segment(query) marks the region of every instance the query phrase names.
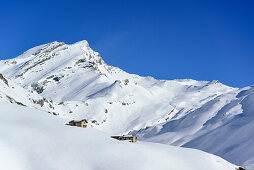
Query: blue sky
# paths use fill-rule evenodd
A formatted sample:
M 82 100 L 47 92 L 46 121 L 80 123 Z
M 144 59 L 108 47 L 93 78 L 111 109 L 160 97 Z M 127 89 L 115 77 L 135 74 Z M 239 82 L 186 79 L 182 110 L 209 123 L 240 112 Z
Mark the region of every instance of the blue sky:
M 92 48 L 100 53 L 105 61 L 126 71 L 144 76 L 152 76 L 158 79 L 174 79 L 187 78 L 199 80 L 218 80 L 227 85 L 235 87 L 242 87 L 254 84 L 254 1 L 248 0 L 205 0 L 196 1 L 192 0 L 152 1 L 126 1 L 120 0 L 114 1 L 110 0 L 106 1 L 78 1 L 74 0 L 70 1 L 25 1 L 0 0 L 0 59 L 6 59 L 15 57 L 29 48 L 57 40 L 67 43 L 73 43 L 82 40 L 87 40 Z

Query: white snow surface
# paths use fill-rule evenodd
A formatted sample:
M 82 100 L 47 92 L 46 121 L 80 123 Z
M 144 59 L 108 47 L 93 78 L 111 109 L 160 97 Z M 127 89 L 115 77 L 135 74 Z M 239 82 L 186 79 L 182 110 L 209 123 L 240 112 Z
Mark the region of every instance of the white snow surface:
M 144 170 L 172 169 L 183 170 L 235 170 L 236 166 L 228 162 L 217 156 L 197 150 L 146 142 L 142 142 L 132 143 L 113 139 L 107 134 L 101 132 L 93 128 L 81 128 L 68 126 L 64 124 L 65 122 L 57 117 L 36 109 L 12 104 L 5 102 L 0 102 L 0 161 L 0 170 L 60 170 L 80 169 L 91 170 L 117 170 L 121 169 Z
M 212 81 L 199 81 L 188 79 L 166 80 L 157 80 L 151 77 L 143 77 L 133 74 L 129 74 L 116 67 L 110 66 L 104 62 L 99 53 L 93 51 L 86 41 L 82 41 L 69 45 L 62 42 L 54 42 L 36 47 L 13 59 L 0 61 L 0 71 L 9 82 L 9 87 L 0 80 L 0 100 L 9 101 L 8 96 L 25 105 L 31 107 L 54 114 L 66 122 L 73 119 L 79 120 L 84 118 L 88 120 L 89 126 L 112 135 L 123 134 L 137 134 L 139 140 L 200 149 L 218 155 L 235 164 L 244 166 L 248 169 L 254 169 L 254 138 L 253 134 L 254 126 L 254 105 L 253 86 L 241 89 L 229 87 L 216 80 Z M 42 106 L 40 100 L 44 100 Z

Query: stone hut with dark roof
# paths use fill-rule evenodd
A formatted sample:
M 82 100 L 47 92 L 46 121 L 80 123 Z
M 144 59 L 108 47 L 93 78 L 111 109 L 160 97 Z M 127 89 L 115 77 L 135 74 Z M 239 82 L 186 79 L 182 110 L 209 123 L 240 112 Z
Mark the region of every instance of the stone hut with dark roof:
M 80 121 L 76 121 L 74 120 L 70 121 L 68 125 L 73 126 L 75 126 L 85 128 L 87 127 L 87 123 L 88 123 L 86 119 L 84 119 Z
M 119 140 L 127 140 L 133 143 L 137 142 L 137 139 L 136 135 L 124 135 L 122 136 L 110 136 L 113 138 Z

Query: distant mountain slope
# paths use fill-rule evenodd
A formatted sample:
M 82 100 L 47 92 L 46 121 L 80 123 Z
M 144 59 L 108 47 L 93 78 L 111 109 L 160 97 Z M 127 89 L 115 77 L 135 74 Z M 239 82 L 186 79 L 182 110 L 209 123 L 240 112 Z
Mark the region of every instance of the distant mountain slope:
M 83 169 L 88 170 L 130 170 L 156 170 L 160 169 L 195 170 L 236 170 L 236 166 L 218 157 L 201 151 L 152 143 L 142 142 L 132 143 L 124 141 L 118 141 L 109 137 L 110 136 L 91 128 L 81 128 L 66 126 L 62 120 L 34 109 L 11 104 L 4 102 L 0 102 L 0 130 L 0 169 L 7 170 L 58 170 Z
M 81 41 L 74 44 L 68 45 L 64 43 L 55 42 L 39 46 L 31 49 L 16 58 L 10 60 L 0 61 L 0 73 L 3 73 L 5 78 L 18 84 L 29 92 L 42 96 L 46 99 L 55 103 L 56 113 L 67 121 L 73 119 L 87 119 L 90 126 L 111 134 L 118 134 L 137 133 L 140 139 L 150 141 L 188 147 L 198 148 L 213 153 L 217 154 L 237 164 L 244 164 L 250 167 L 254 164 L 254 156 L 251 152 L 254 145 L 252 141 L 253 136 L 250 130 L 253 126 L 253 115 L 252 92 L 253 87 L 247 87 L 243 89 L 233 88 L 222 84 L 216 80 L 210 82 L 206 81 L 197 81 L 189 79 L 175 80 L 157 80 L 151 77 L 143 77 L 133 74 L 129 74 L 116 67 L 110 66 L 105 63 L 99 54 L 91 49 L 86 41 Z M 240 135 L 233 142 L 227 142 L 228 139 L 237 137 L 232 134 Z M 240 120 L 248 120 L 247 126 L 243 123 L 239 123 Z M 246 154 L 243 156 L 239 154 L 240 150 Z M 215 140 L 218 136 L 221 139 Z
M 254 137 L 253 133 L 254 129 L 254 87 L 249 87 L 238 91 L 238 93 L 224 94 L 208 102 L 200 108 L 196 109 L 188 114 L 178 119 L 174 119 L 162 124 L 132 132 L 138 135 L 138 138 L 142 140 L 155 142 L 187 147 L 200 149 L 220 156 L 228 160 L 237 164 L 253 166 L 249 164 L 254 164 Z

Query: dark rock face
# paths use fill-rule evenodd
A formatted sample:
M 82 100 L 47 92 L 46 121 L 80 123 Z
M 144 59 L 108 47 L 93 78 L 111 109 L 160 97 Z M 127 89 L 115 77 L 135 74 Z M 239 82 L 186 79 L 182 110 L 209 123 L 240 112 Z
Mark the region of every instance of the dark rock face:
M 48 101 L 46 98 L 42 97 L 44 98 L 37 100 L 33 100 L 32 98 L 33 103 L 38 104 L 42 107 L 43 107 L 45 103 L 48 103 L 48 107 L 52 108 L 53 109 L 54 109 L 53 104 L 52 106 L 53 101 Z
M 43 107 L 45 100 L 46 99 L 41 99 L 39 100 L 34 100 L 32 101 L 36 104 L 38 104 L 42 107 Z
M 9 86 L 8 83 L 7 78 L 6 80 L 0 72 L 0 79 L 8 86 Z
M 125 85 L 128 85 L 129 81 L 128 79 L 125 79 L 124 82 Z
M 55 77 L 52 79 L 58 82 L 60 79 L 59 77 Z
M 31 86 L 38 94 L 42 93 L 44 90 L 43 86 L 41 86 L 37 83 L 33 83 Z
M 64 76 L 65 75 L 61 75 L 59 76 L 55 76 L 53 79 L 54 81 L 59 82 Z
M 11 97 L 7 95 L 6 94 L 6 97 L 11 103 L 15 103 L 22 106 L 27 106 L 22 103 L 17 101 Z

